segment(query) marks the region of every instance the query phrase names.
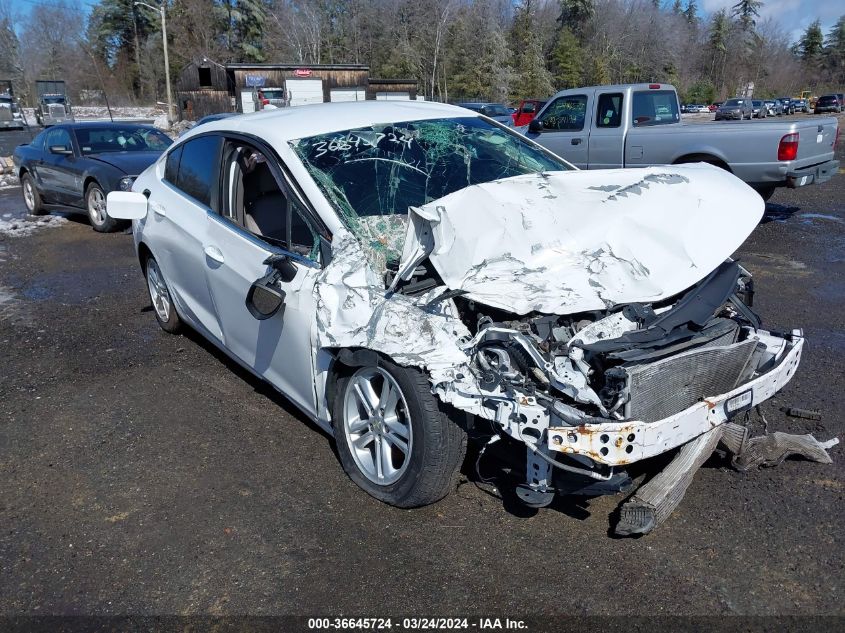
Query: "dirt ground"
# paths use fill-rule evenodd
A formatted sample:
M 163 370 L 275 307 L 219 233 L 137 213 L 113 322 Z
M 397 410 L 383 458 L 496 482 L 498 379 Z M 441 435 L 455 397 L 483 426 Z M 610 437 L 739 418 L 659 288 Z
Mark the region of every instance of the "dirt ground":
M 379 503 L 356 488 L 342 472 L 329 439 L 268 387 L 252 378 L 195 335 L 171 336 L 158 329 L 128 234 L 95 234 L 81 216 L 23 237 L 0 236 L 0 615 L 42 614 L 383 615 L 518 614 L 618 615 L 843 614 L 845 448 L 832 448 L 833 466 L 790 460 L 775 468 L 740 474 L 715 456 L 700 470 L 677 512 L 655 532 L 641 539 L 611 539 L 609 517 L 622 498 L 563 499 L 543 511 L 529 512 L 491 497 L 466 480 L 443 502 L 417 510 L 398 510 Z M 769 329 L 803 328 L 809 342 L 796 378 L 764 408 L 772 429 L 845 439 L 845 175 L 825 185 L 775 193 L 763 222 L 737 254 L 756 278 L 755 307 Z M 21 214 L 20 190 L 0 191 L 0 214 Z M 788 406 L 819 410 L 821 421 L 786 417 L 778 408 Z

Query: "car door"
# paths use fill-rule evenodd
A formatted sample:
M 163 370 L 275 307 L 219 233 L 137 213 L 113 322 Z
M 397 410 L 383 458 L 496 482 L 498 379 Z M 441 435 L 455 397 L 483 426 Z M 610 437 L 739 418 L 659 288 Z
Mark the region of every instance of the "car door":
M 63 128 L 54 128 L 46 132 L 43 150 L 35 168 L 37 176 L 40 193 L 45 202 L 57 204 L 62 202 L 57 166 L 58 162 L 58 155 L 52 153 L 50 148 L 61 145 Z
M 64 128 L 57 128 L 45 155 L 45 163 L 51 174 L 52 186 L 54 190 L 57 202 L 62 204 L 75 205 L 80 203 L 80 197 L 78 193 L 79 169 L 79 155 L 68 129 Z M 49 152 L 51 146 L 60 146 L 71 152 L 69 155 Z
M 222 342 L 222 333 L 205 275 L 205 257 L 204 248 L 207 241 L 208 215 L 213 213 L 212 205 L 217 203 L 219 156 L 222 139 L 219 135 L 210 134 L 196 137 L 174 147 L 167 155 L 161 185 L 149 199 L 150 212 L 145 230 L 151 237 L 151 243 L 156 245 L 155 256 L 169 285 L 180 314 L 198 329 L 205 331 L 212 338 Z
M 316 414 L 311 333 L 316 308 L 313 291 L 320 268 L 317 255 L 319 240 L 316 222 L 289 185 L 281 166 L 269 150 L 231 139 L 224 148 L 221 175 L 223 187 L 218 214 L 209 214 L 205 254 L 205 273 L 221 325 L 225 347 L 258 375 L 262 376 L 306 412 Z M 285 294 L 284 306 L 280 312 L 265 320 L 255 319 L 247 308 L 246 299 L 252 283 L 271 272 L 265 261 L 270 255 L 281 255 L 288 257 L 296 274 L 290 279 L 277 282 Z
M 624 145 L 622 132 L 623 112 L 626 105 L 623 92 L 597 92 L 596 96 L 595 117 L 595 122 L 589 136 L 588 153 L 588 165 L 590 169 L 601 169 L 620 168 L 624 166 Z
M 590 94 L 571 94 L 561 96 L 549 102 L 535 118 L 543 126 L 540 131 L 534 132 L 529 129 L 525 135 L 578 167 L 584 169 L 588 168 L 588 149 L 590 138 L 591 112 L 589 106 Z

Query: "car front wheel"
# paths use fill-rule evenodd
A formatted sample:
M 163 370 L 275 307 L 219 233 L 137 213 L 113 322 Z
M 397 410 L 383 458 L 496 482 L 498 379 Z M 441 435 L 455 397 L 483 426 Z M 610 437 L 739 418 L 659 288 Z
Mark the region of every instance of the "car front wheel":
M 335 439 L 340 460 L 349 477 L 368 494 L 391 505 L 405 508 L 423 506 L 437 501 L 450 492 L 465 452 L 466 438 L 464 431 L 442 410 L 424 374 L 415 369 L 402 367 L 381 359 L 376 366 L 357 367 L 352 373 L 339 378 L 332 413 Z
M 24 173 L 21 177 L 21 183 L 24 200 L 28 211 L 31 215 L 41 215 L 45 213 L 43 202 L 35 184 L 33 177 L 28 173 Z
M 118 222 L 107 215 L 106 208 L 106 197 L 102 188 L 97 183 L 91 183 L 86 190 L 85 198 L 89 219 L 93 229 L 98 232 L 113 232 L 118 226 Z
M 150 297 L 156 319 L 163 330 L 169 333 L 177 333 L 181 327 L 181 321 L 174 306 L 169 288 L 155 258 L 150 255 L 145 262 L 145 273 Z

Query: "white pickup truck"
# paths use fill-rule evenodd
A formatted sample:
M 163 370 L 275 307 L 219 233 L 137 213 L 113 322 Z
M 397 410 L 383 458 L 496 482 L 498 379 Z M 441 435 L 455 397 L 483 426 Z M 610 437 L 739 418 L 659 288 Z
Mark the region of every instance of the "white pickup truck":
M 754 188 L 767 200 L 777 187 L 798 187 L 826 181 L 838 172 L 838 161 L 834 160 L 834 150 L 838 134 L 838 121 L 834 117 L 771 121 L 682 123 L 676 90 L 671 85 L 654 83 L 590 87 L 565 90 L 554 95 L 527 127 L 519 129 L 526 136 L 582 169 L 599 169 L 704 162 L 725 168 Z

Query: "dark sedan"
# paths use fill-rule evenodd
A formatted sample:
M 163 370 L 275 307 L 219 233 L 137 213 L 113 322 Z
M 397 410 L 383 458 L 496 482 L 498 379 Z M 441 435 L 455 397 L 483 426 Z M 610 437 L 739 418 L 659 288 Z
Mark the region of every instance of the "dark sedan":
M 463 102 L 455 105 L 466 108 L 479 113 L 505 125 L 512 126 L 513 122 L 510 111 L 502 104 L 498 103 L 476 102 Z
M 114 231 L 119 224 L 106 214 L 106 195 L 113 190 L 129 191 L 136 177 L 155 161 L 173 142 L 169 137 L 151 126 L 132 124 L 90 122 L 54 126 L 40 133 L 28 144 L 17 146 L 12 159 L 20 176 L 23 195 L 28 211 L 35 215 L 43 213 L 52 207 L 70 207 L 85 210 L 95 231 L 104 232 Z

